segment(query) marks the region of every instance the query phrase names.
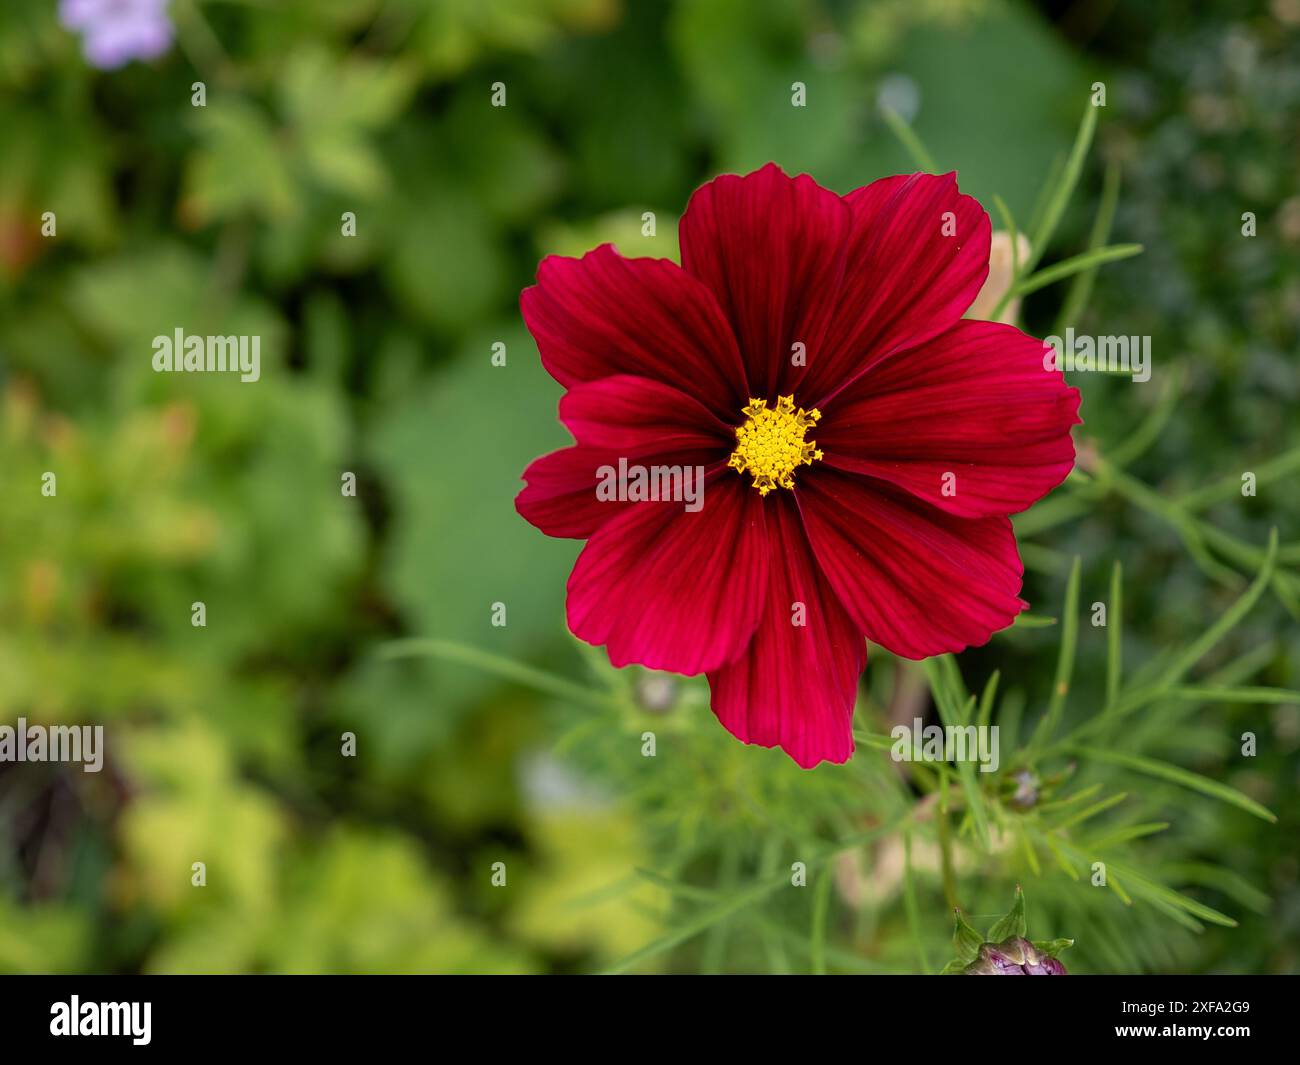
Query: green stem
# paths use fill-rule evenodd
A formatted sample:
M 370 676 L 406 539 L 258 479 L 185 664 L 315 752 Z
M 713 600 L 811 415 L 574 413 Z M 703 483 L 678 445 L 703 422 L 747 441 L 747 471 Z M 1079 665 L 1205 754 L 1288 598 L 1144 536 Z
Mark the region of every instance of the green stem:
M 618 703 L 610 697 L 546 672 L 470 646 L 435 638 L 412 638 L 389 642 L 381 646 L 379 652 L 380 658 L 391 659 L 410 657 L 433 657 L 474 667 L 554 696 L 606 709 L 617 708 Z
M 940 799 L 936 813 L 936 824 L 941 853 L 941 864 L 943 887 L 947 907 L 950 911 L 959 908 L 953 867 L 951 834 L 948 816 L 948 788 L 946 776 L 941 778 Z
M 897 112 L 887 105 L 882 104 L 879 108 L 882 116 L 892 132 L 920 169 L 930 173 L 938 173 L 939 169 L 933 158 L 908 124 Z

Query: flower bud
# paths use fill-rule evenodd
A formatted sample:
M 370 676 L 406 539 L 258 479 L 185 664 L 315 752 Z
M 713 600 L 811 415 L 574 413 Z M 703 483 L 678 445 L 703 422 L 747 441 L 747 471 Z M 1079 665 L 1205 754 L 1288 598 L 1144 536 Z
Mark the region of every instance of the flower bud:
M 962 970 L 967 975 L 1067 975 L 1066 970 L 1059 961 L 1038 949 L 1032 942 L 1020 937 L 1011 937 L 997 944 L 982 944 L 977 958 Z
M 1025 899 L 1018 885 L 1011 910 L 982 935 L 967 922 L 959 909 L 955 914 L 956 921 L 953 940 L 956 956 L 943 970 L 943 974 L 984 975 L 1068 975 L 1056 956 L 1074 942 L 1070 939 L 1035 942 L 1026 938 Z

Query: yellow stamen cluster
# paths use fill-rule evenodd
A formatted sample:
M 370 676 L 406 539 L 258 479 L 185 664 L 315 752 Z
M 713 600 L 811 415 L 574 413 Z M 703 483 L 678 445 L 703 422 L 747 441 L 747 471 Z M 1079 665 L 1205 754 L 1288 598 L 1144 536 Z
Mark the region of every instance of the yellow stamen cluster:
M 812 442 L 804 440 L 806 432 L 820 420 L 821 414 L 816 408 L 806 411 L 794 405 L 793 395 L 779 397 L 774 407 L 769 409 L 765 400 L 752 398 L 742 410 L 747 420 L 736 429 L 737 445 L 727 464 L 741 473 L 749 472 L 753 478 L 753 485 L 763 497 L 775 487 L 794 488 L 793 472 L 796 468 L 822 458 L 823 454 Z

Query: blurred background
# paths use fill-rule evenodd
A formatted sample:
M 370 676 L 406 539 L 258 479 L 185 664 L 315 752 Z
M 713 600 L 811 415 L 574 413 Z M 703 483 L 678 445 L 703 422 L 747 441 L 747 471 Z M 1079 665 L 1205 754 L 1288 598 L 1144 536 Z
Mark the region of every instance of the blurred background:
M 105 768 L 0 763 L 0 972 L 937 971 L 952 934 L 932 822 L 842 845 L 926 800 L 883 752 L 863 747 L 849 765 L 802 772 L 781 753 L 740 746 L 714 722 L 701 684 L 610 668 L 565 632 L 563 583 L 580 544 L 544 538 L 511 505 L 526 462 L 569 441 L 516 303 L 545 253 L 577 254 L 610 239 L 629 255 L 676 256 L 676 221 L 694 187 L 716 174 L 775 162 L 841 192 L 916 166 L 881 114 L 885 103 L 1004 227 L 993 196 L 1026 228 L 1069 150 L 1094 82 L 1108 89 L 1091 153 L 1045 262 L 1086 249 L 1112 178 L 1111 242 L 1142 242 L 1145 254 L 1099 270 L 1088 293 L 1051 285 L 1024 300 L 1024 327 L 1042 336 L 1086 294 L 1079 331 L 1152 336 L 1150 383 L 1082 374 L 1081 454 L 1122 463 L 1128 479 L 1061 491 L 1023 518 L 1026 595 L 1036 616 L 1058 617 L 1073 556 L 1082 557 L 1081 612 L 1107 596 L 1113 561 L 1122 561 L 1125 667 L 1165 661 L 1220 618 L 1258 570 L 1270 526 L 1282 534 L 1277 577 L 1199 669 L 1224 683 L 1298 687 L 1300 373 L 1300 2 L 1101 0 L 172 0 L 155 58 L 117 63 L 82 48 L 99 30 L 63 26 L 55 0 L 9 0 L 0 13 L 0 720 L 105 725 Z M 1067 776 L 1124 797 L 1089 821 L 1120 842 L 1121 890 L 1100 890 L 1032 843 L 978 853 L 958 830 L 957 894 L 976 916 L 1001 913 L 1024 882 L 1033 938 L 1074 937 L 1070 971 L 1300 971 L 1300 705 L 1217 701 L 1141 714 L 1115 743 L 1228 783 L 1276 812 L 1279 822 L 1113 765 L 1047 764 L 1000 818 L 1052 816 L 1029 808 Z M 1007 728 L 1042 715 L 1056 669 L 1059 626 L 1018 627 L 959 659 L 972 691 L 1000 670 L 997 717 Z M 152 372 L 152 337 L 186 332 L 261 335 L 261 380 Z M 933 714 L 918 674 L 873 647 L 859 720 L 880 733 L 900 707 Z M 1067 721 L 1087 720 L 1101 701 L 1106 634 L 1083 623 Z M 790 864 L 817 856 L 808 891 L 750 888 L 788 880 Z M 1172 891 L 1238 923 L 1232 928 L 1162 894 Z M 1243 470 L 1259 474 L 1256 497 L 1235 491 Z M 1260 737 L 1257 757 L 1239 757 L 1246 730 Z M 40 494 L 42 472 L 57 471 L 57 497 Z

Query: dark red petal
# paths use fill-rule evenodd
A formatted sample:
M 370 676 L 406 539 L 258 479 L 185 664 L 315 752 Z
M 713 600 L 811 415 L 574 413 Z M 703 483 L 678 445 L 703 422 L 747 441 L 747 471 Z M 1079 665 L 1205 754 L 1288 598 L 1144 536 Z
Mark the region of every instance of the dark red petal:
M 858 679 L 867 659 L 864 640 L 817 567 L 791 493 L 780 492 L 767 512 L 771 552 L 766 603 L 754 640 L 738 659 L 709 673 L 712 709 L 729 732 L 745 743 L 780 747 L 805 769 L 824 761 L 843 763 L 853 753 L 852 722 Z
M 578 259 L 548 255 L 538 267 L 538 284 L 522 291 L 521 306 L 524 320 L 537 343 L 544 367 L 565 387 L 617 374 L 630 374 L 655 379 L 690 394 L 723 419 L 733 418 L 748 396 L 736 340 L 708 287 L 670 261 L 650 258 L 626 259 L 606 244 Z
M 522 475 L 527 484 L 515 498 L 516 511 L 525 519 L 548 536 L 586 539 L 627 504 L 598 500 L 596 495 L 597 471 L 602 465 L 617 465 L 617 456 L 604 449 L 575 446 L 544 455 L 530 463 Z
M 842 199 L 805 175 L 790 179 L 777 165 L 770 164 L 747 176 L 722 175 L 694 192 L 679 227 L 683 268 L 710 287 L 736 333 L 753 397 L 772 399 L 791 390 L 790 382 L 803 371 L 792 366 L 793 344 L 803 343 L 807 353 L 820 349 L 844 266 L 843 249 L 852 213 Z
M 734 446 L 734 433 L 694 399 L 667 385 L 645 378 L 620 375 L 576 385 L 560 399 L 559 416 L 573 434 L 578 445 L 537 459 L 523 472 L 527 485 L 516 498 L 516 509 L 524 518 L 549 535 L 586 538 L 625 505 L 617 501 L 597 500 L 596 488 L 600 467 L 618 468 L 620 458 L 646 465 L 709 467 L 722 463 Z
M 887 480 L 939 508 L 966 517 L 1016 513 L 1028 507 L 1062 481 L 1073 467 L 1074 447 L 1069 428 L 1078 423 L 1079 393 L 1066 385 L 1062 372 L 1043 361 L 1053 350 L 1011 326 L 962 320 L 946 333 L 877 365 L 829 403 L 815 437 L 828 465 Z
M 919 344 L 950 328 L 973 302 L 988 273 L 991 223 L 977 200 L 959 193 L 954 174 L 943 175 L 913 174 L 881 179 L 844 197 L 853 210 L 851 235 L 846 245 L 846 265 L 832 324 L 819 350 L 809 349 L 808 368 L 800 384 L 800 404 L 818 407 L 869 367 L 896 352 Z
M 581 444 L 612 449 L 629 457 L 704 450 L 723 451 L 717 458 L 725 458 L 736 445 L 735 429 L 719 419 L 697 400 L 676 388 L 648 378 L 625 375 L 617 375 L 573 386 L 559 401 L 559 417 Z
M 938 510 L 893 487 L 818 465 L 802 473 L 797 496 L 818 564 L 848 613 L 867 638 L 906 658 L 919 659 L 985 643 L 993 633 L 1009 625 L 1026 604 L 1018 598 L 1023 571 L 1008 517 L 961 519 Z
M 685 513 L 680 504 L 630 504 L 597 529 L 579 556 L 568 582 L 567 620 L 572 633 L 594 645 L 606 645 L 611 662 L 618 667 L 633 663 L 690 675 L 714 669 L 740 654 L 753 636 L 763 605 L 769 559 L 762 498 L 738 477 L 724 470 L 705 485 L 703 510 Z

